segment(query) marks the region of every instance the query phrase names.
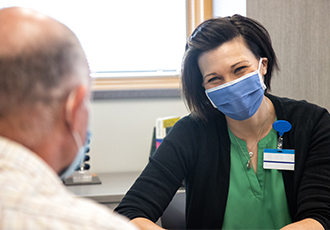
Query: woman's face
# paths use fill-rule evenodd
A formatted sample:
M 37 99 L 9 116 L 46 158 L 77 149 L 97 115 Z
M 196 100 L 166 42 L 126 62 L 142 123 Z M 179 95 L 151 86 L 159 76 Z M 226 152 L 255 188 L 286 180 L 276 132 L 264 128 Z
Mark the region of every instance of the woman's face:
M 234 80 L 254 71 L 258 70 L 259 61 L 254 55 L 251 51 L 246 45 L 241 38 L 237 38 L 225 43 L 218 47 L 213 50 L 204 53 L 199 57 L 198 61 L 198 65 L 200 69 L 201 73 L 203 77 L 203 86 L 206 90 L 220 85 Z M 260 69 L 260 74 L 265 75 L 267 71 L 267 58 L 263 58 L 262 63 Z

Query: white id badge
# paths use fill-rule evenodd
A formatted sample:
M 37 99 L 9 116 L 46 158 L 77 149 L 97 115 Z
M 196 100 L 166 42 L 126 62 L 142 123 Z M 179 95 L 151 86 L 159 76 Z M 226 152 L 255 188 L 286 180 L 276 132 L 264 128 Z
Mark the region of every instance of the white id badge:
M 264 169 L 269 169 L 288 170 L 294 170 L 295 166 L 295 150 L 283 149 L 264 149 L 264 153 L 263 166 Z

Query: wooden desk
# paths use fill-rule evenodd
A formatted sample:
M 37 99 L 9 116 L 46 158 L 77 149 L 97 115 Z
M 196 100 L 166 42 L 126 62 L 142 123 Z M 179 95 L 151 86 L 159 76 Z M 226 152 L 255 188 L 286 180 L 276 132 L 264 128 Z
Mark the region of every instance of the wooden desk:
M 116 207 L 122 199 L 128 190 L 133 184 L 141 172 L 124 172 L 120 173 L 103 173 L 97 174 L 100 180 L 101 180 L 101 184 L 89 185 L 78 185 L 66 186 L 68 190 L 69 190 L 78 196 L 88 198 L 105 205 L 112 209 Z

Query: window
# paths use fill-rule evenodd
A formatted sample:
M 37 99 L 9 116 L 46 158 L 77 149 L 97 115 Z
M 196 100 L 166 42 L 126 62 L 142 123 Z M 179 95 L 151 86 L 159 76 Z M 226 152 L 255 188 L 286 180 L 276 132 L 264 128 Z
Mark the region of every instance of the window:
M 174 76 L 178 77 L 186 40 L 186 0 L 95 0 L 91 1 L 71 0 L 58 0 L 54 1 L 32 0 L 1 0 L 0 8 L 14 6 L 21 6 L 31 8 L 48 15 L 58 20 L 67 25 L 70 29 L 74 31 L 80 40 L 85 51 L 92 72 L 92 76 L 96 78 L 97 87 L 104 88 L 119 87 L 125 88 L 125 86 L 120 86 L 115 84 L 116 82 L 121 85 L 125 80 L 138 81 L 135 77 L 143 78 L 145 83 L 150 82 L 150 77 L 159 77 L 165 80 Z M 110 85 L 106 83 L 108 78 L 113 78 Z M 132 87 L 141 87 L 141 84 L 134 83 Z

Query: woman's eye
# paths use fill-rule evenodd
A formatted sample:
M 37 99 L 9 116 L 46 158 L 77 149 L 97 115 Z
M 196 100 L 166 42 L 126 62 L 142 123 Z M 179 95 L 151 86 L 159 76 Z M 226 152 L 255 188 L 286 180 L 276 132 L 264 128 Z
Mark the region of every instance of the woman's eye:
M 221 80 L 220 79 L 219 77 L 213 77 L 209 79 L 208 82 L 213 82 L 217 80 Z
M 243 67 L 239 67 L 235 69 L 234 73 L 237 73 L 245 69 L 247 67 L 245 66 L 241 66 Z

